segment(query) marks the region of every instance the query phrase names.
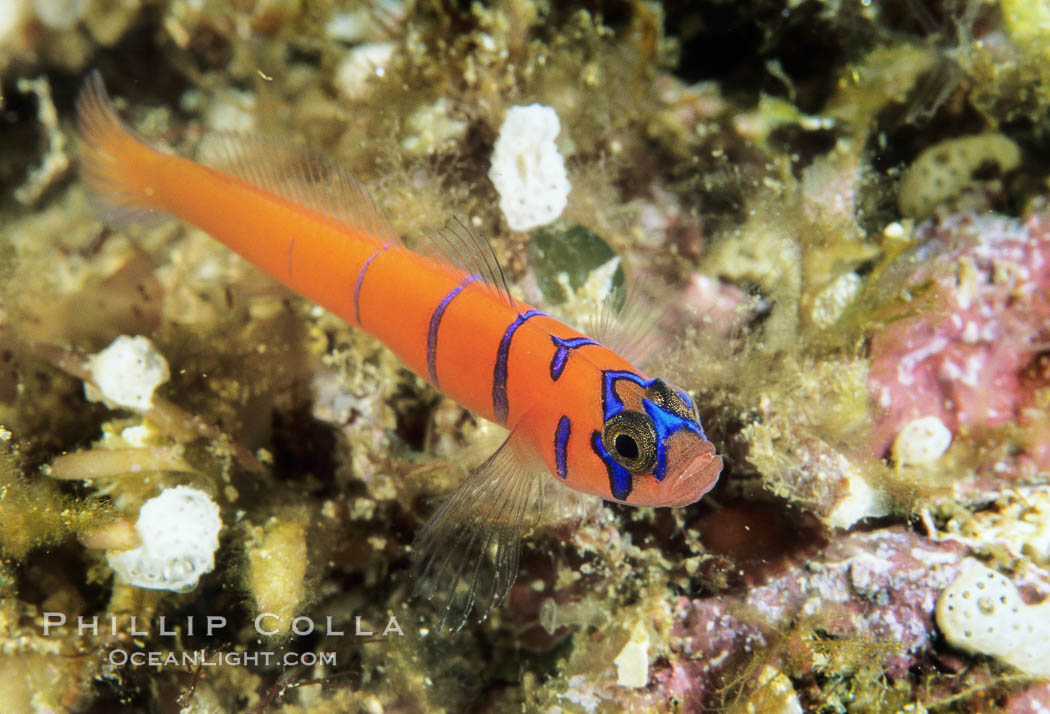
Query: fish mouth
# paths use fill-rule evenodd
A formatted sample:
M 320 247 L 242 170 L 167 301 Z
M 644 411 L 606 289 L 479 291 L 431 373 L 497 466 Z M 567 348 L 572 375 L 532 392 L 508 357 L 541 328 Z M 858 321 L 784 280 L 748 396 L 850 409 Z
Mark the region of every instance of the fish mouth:
M 666 484 L 669 488 L 666 505 L 673 507 L 680 507 L 694 503 L 714 487 L 717 482 L 723 466 L 722 458 L 716 454 L 713 444 L 707 443 L 702 451 L 694 457 L 686 467 L 682 468 L 678 477 L 672 484 Z

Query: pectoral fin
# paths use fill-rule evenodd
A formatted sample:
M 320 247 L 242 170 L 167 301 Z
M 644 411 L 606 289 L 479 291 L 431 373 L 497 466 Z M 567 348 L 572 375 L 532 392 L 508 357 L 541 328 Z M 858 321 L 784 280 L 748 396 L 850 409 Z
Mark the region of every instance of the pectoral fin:
M 517 574 L 521 540 L 534 529 L 551 506 L 564 501 L 568 489 L 556 481 L 537 458 L 531 456 L 519 433 L 512 432 L 498 450 L 466 479 L 430 519 L 416 538 L 414 545 L 415 594 L 437 601 L 441 612 L 440 629 L 460 630 L 476 610 L 478 623 L 485 619 L 490 608 L 501 603 Z

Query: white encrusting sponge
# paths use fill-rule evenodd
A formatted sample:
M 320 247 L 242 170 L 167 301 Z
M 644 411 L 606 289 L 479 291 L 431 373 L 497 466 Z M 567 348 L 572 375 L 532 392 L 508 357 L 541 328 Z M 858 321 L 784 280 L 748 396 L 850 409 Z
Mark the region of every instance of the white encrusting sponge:
M 97 393 L 86 386 L 88 398 L 97 401 L 98 393 L 111 404 L 140 411 L 151 408 L 154 390 L 170 378 L 169 367 L 164 357 L 146 337 L 140 336 L 131 337 L 123 335 L 118 337 L 107 347 L 87 360 L 92 382 L 97 388 Z
M 135 528 L 141 539 L 141 545 L 131 550 L 107 552 L 107 560 L 115 572 L 125 581 L 136 587 L 186 592 L 195 588 L 200 577 L 213 569 L 215 552 L 219 545 L 218 535 L 222 525 L 219 508 L 205 492 L 186 486 L 165 489 L 160 495 L 146 502 L 141 508 Z
M 952 433 L 937 416 L 927 416 L 910 421 L 903 426 L 896 437 L 892 447 L 894 459 L 900 465 L 914 465 L 934 462 L 946 452 L 952 441 Z
M 1037 606 L 1024 603 L 1017 588 L 1009 579 L 977 562 L 941 593 L 936 609 L 937 624 L 950 644 L 969 653 L 988 655 L 1031 676 L 1050 676 L 1050 597 Z
M 525 106 L 514 106 L 509 109 L 494 147 L 489 175 L 500 196 L 500 206 L 512 230 L 525 231 L 548 224 L 558 218 L 566 206 L 570 186 L 564 160 L 554 142 L 560 130 L 560 121 L 554 109 L 539 103 Z

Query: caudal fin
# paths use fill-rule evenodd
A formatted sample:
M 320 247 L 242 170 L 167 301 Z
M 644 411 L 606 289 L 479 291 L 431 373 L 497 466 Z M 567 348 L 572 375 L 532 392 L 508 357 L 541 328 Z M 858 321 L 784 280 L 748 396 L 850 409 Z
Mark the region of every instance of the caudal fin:
M 81 164 L 82 175 L 98 211 L 111 224 L 137 223 L 163 217 L 157 210 L 153 189 L 150 184 L 150 170 L 153 164 L 164 156 L 152 148 L 132 129 L 119 118 L 111 102 L 99 72 L 91 72 L 77 99 L 78 127 L 77 141 Z

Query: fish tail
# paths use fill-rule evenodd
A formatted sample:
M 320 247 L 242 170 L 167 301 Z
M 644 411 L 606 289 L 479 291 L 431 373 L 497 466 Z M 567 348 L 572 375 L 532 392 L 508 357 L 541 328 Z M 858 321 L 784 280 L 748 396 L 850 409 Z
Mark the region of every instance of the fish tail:
M 77 99 L 78 129 L 77 141 L 83 177 L 96 207 L 109 223 L 118 224 L 138 222 L 159 216 L 159 206 L 151 184 L 152 168 L 160 161 L 167 157 L 152 147 L 118 117 L 100 75 L 97 71 L 90 74 Z

